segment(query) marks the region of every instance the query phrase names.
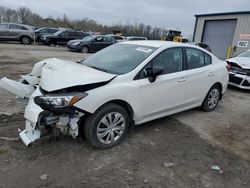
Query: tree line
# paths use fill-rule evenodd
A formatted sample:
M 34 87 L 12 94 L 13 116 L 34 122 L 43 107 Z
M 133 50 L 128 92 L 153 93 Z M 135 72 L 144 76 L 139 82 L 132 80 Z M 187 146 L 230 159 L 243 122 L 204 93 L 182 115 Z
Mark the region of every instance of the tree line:
M 91 31 L 95 32 L 99 32 L 103 34 L 110 34 L 114 30 L 120 30 L 123 35 L 128 36 L 132 36 L 134 35 L 147 37 L 149 39 L 159 39 L 165 34 L 167 30 L 165 28 L 155 27 L 141 23 L 127 24 L 114 24 L 111 26 L 100 24 L 94 20 L 86 18 L 79 20 L 70 20 L 65 13 L 62 18 L 51 18 L 53 17 L 44 18 L 37 14 L 32 12 L 29 8 L 23 7 L 16 9 L 11 9 L 7 7 L 0 6 L 0 23 L 4 22 L 19 23 L 24 24 L 31 25 L 35 27 L 53 27 L 70 28 L 86 32 Z

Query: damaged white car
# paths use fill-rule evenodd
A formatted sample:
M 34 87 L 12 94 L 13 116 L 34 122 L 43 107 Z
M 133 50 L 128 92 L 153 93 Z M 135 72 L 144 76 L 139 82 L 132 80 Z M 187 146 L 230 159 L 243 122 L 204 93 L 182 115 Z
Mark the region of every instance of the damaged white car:
M 30 74 L 26 75 L 18 82 L 3 77 L 0 81 L 0 86 L 22 99 L 29 99 L 25 112 L 26 125 L 24 130 L 19 132 L 20 137 L 27 146 L 46 133 L 50 133 L 58 130 L 74 137 L 85 135 L 88 141 L 94 146 L 100 148 L 108 148 L 117 144 L 123 139 L 131 125 L 136 125 L 195 107 L 200 107 L 207 112 L 215 109 L 219 101 L 226 90 L 228 82 L 228 73 L 226 62 L 221 61 L 204 49 L 188 44 L 158 41 L 131 41 L 113 45 L 78 63 L 53 58 L 44 60 L 36 64 Z
M 250 50 L 248 50 L 232 58 L 226 60 L 229 66 L 230 66 L 229 77 L 229 84 L 236 87 L 243 89 L 250 89 Z

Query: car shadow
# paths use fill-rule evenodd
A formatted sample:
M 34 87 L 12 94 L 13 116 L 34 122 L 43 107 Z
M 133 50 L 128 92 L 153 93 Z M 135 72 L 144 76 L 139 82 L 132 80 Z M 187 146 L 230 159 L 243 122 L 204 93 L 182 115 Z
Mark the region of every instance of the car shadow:
M 234 86 L 228 85 L 228 89 L 236 91 L 239 91 L 245 93 L 250 93 L 250 88 L 249 90 L 245 89 L 242 89 Z

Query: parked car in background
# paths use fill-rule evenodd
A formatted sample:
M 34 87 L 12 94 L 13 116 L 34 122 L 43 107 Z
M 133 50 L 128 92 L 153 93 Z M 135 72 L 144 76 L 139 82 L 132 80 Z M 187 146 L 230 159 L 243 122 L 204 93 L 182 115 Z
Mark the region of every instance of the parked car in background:
M 41 38 L 42 42 L 47 45 L 52 45 L 50 44 L 57 45 L 66 45 L 68 41 L 76 39 L 81 39 L 90 34 L 82 32 L 79 31 L 69 30 L 61 30 L 51 35 L 43 35 Z
M 0 23 L 0 41 L 19 41 L 23 44 L 28 45 L 26 44 L 31 44 L 34 38 L 34 31 L 32 26 L 25 25 L 21 24 L 11 23 Z
M 0 79 L 0 86 L 22 98 L 30 98 L 24 113 L 26 121 L 25 130 L 19 132 L 20 137 L 27 146 L 41 137 L 41 130 L 52 132 L 60 130 L 64 133 L 76 137 L 85 134 L 85 138 L 95 147 L 103 149 L 117 145 L 126 135 L 131 125 L 138 125 L 159 118 L 200 106 L 206 112 L 213 111 L 227 89 L 228 77 L 227 63 L 220 60 L 212 54 L 199 47 L 182 43 L 178 43 L 163 41 L 128 41 L 112 45 L 78 63 L 54 58 L 44 60 L 37 63 L 30 74 L 23 76 L 19 83 L 4 77 Z
M 115 43 L 116 43 L 116 41 L 113 36 L 99 35 L 91 35 L 93 36 L 88 36 L 80 40 L 72 40 L 67 43 L 67 46 L 69 50 L 73 51 L 77 51 L 85 53 L 92 52 L 96 52 L 102 49 Z
M 36 30 L 35 31 L 36 42 L 37 40 L 38 42 L 42 41 L 41 38 L 43 35 L 51 35 L 60 30 L 55 28 L 50 28 L 42 27 L 44 28 L 40 28 Z
M 121 42 L 128 40 L 124 37 L 119 35 L 109 34 L 105 35 L 108 36 L 115 38 L 114 39 L 116 40 L 114 41 Z
M 126 39 L 130 41 L 141 40 L 149 40 L 145 37 L 135 36 L 127 36 Z
M 229 66 L 230 66 L 229 77 L 229 84 L 236 87 L 243 89 L 250 89 L 250 50 L 248 50 L 232 58 L 226 60 Z

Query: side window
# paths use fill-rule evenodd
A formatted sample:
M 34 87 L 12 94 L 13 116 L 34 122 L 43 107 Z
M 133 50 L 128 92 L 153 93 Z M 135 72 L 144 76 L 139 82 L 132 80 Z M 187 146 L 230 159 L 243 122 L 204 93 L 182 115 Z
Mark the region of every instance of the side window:
M 104 38 L 104 42 L 113 42 L 113 38 L 111 37 L 109 37 L 105 36 Z
M 97 37 L 95 39 L 96 42 L 103 42 L 103 37 L 101 36 Z
M 80 32 L 77 32 L 76 36 L 80 38 L 83 38 L 84 37 L 84 33 Z
M 39 33 L 43 34 L 48 33 L 48 30 L 47 29 L 43 29 L 39 31 L 41 32 Z
M 162 74 L 167 74 L 177 72 L 182 70 L 183 61 L 182 60 L 182 49 L 180 48 L 171 48 L 173 49 L 168 49 L 162 52 L 152 60 L 153 66 L 162 67 L 164 70 Z
M 19 30 L 29 30 L 23 26 L 12 24 L 10 25 L 10 29 Z
M 59 35 L 62 37 L 66 37 L 64 38 L 68 37 L 68 33 L 67 32 L 63 32 Z
M 123 40 L 123 38 L 119 36 L 114 36 L 115 40 Z
M 68 32 L 68 37 L 77 37 L 78 36 L 76 32 Z
M 10 24 L 9 28 L 12 29 L 19 30 L 20 28 L 20 26 L 12 24 Z
M 21 27 L 20 29 L 23 30 L 28 30 L 28 29 L 22 26 Z
M 49 29 L 48 32 L 50 33 L 54 33 L 58 31 L 59 30 Z
M 205 66 L 206 65 L 208 65 L 212 63 L 211 60 L 211 56 L 207 55 L 209 54 L 204 53 Z
M 0 24 L 0 29 L 8 29 L 8 24 Z
M 204 52 L 201 51 L 196 49 L 190 48 L 186 48 L 187 60 L 187 65 L 188 69 L 193 69 L 205 66 L 205 63 Z

